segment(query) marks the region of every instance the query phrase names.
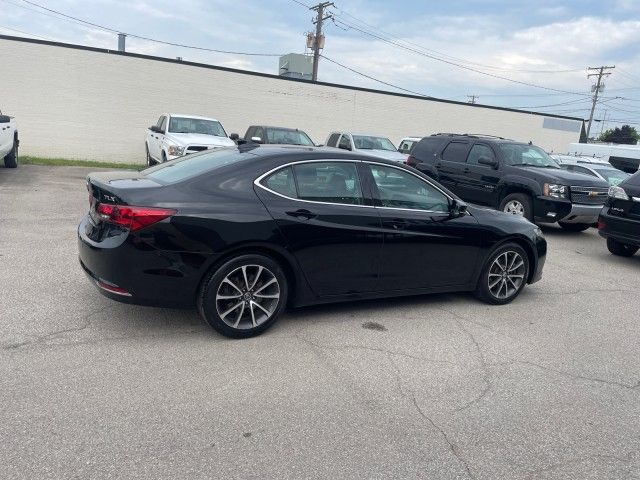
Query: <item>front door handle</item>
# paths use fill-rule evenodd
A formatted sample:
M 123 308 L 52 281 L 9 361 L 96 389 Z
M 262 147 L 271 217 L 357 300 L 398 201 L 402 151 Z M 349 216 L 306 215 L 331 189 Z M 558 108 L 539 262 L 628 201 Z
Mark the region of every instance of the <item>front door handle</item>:
M 395 230 L 403 230 L 407 228 L 409 224 L 408 220 L 402 219 L 394 219 L 383 222 L 389 227 L 387 228 L 392 228 Z
M 308 210 L 304 209 L 297 209 L 299 210 L 285 212 L 286 214 L 295 218 L 300 219 L 308 220 L 312 218 L 315 218 L 317 215 Z

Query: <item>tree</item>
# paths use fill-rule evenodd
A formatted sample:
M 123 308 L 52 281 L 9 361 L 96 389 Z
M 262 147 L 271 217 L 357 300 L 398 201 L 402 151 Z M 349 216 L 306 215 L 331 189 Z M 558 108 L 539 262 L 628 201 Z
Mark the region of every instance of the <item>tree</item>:
M 623 125 L 621 128 L 609 129 L 602 133 L 597 139 L 602 142 L 635 145 L 640 139 L 640 133 L 637 132 L 636 128 L 629 125 Z

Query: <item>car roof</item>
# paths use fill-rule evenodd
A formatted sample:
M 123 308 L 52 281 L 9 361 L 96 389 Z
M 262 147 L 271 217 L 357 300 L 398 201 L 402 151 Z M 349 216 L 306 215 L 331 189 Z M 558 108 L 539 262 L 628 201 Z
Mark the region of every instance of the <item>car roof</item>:
M 218 120 L 214 118 L 188 114 L 170 113 L 166 113 L 163 115 L 171 117 L 179 117 L 197 119 L 214 121 L 218 122 Z
M 518 144 L 523 145 L 528 145 L 528 142 L 524 142 L 497 136 L 486 134 L 480 134 L 474 133 L 470 134 L 466 133 L 462 134 L 458 133 L 436 133 L 429 136 L 422 138 L 434 138 L 438 137 L 445 138 L 453 138 L 476 139 L 500 143 Z

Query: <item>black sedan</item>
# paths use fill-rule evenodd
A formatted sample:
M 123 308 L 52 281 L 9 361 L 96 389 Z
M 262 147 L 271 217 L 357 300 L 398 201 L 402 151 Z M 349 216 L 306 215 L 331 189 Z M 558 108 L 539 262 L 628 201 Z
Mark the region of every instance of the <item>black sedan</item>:
M 103 294 L 118 301 L 159 306 L 196 306 L 206 321 L 219 332 L 230 337 L 250 337 L 266 330 L 285 308 L 328 302 L 452 291 L 474 291 L 481 300 L 494 304 L 508 304 L 527 284 L 540 280 L 546 253 L 546 243 L 539 228 L 521 217 L 484 209 L 468 208 L 461 200 L 426 176 L 405 165 L 348 152 L 311 147 L 261 146 L 255 144 L 191 155 L 138 172 L 126 171 L 90 174 L 87 178 L 91 209 L 78 226 L 80 265 Z
M 606 238 L 609 251 L 615 255 L 629 257 L 633 256 L 640 248 L 640 173 L 639 171 L 616 186 L 610 187 L 607 201 L 600 214 L 598 225 L 600 235 Z

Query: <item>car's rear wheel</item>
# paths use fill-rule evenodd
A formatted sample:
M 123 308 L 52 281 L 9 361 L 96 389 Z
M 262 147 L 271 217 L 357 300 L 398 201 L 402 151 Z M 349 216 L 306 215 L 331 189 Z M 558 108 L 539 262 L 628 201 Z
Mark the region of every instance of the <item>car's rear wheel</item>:
M 217 269 L 209 273 L 203 284 L 198 299 L 198 308 L 205 321 L 219 333 L 232 338 L 246 338 L 261 334 L 273 324 L 286 306 L 288 289 L 286 276 L 278 263 L 266 256 L 255 254 L 247 254 L 230 259 Z
M 567 231 L 572 232 L 581 232 L 591 228 L 592 224 L 572 223 L 558 222 L 561 227 L 562 228 Z
M 476 294 L 482 301 L 493 304 L 505 304 L 510 302 L 518 296 L 526 284 L 529 273 L 530 266 L 528 257 L 523 248 L 516 244 L 510 243 L 500 247 L 489 257 L 484 266 L 477 285 Z
M 629 257 L 633 256 L 639 249 L 640 247 L 623 243 L 616 240 L 612 238 L 607 238 L 607 247 L 609 251 L 613 254 L 618 256 Z
M 13 148 L 9 154 L 4 158 L 4 164 L 6 168 L 15 168 L 17 167 L 18 157 L 18 143 L 17 138 L 15 138 Z
M 515 193 L 506 196 L 501 202 L 499 209 L 506 213 L 522 216 L 531 221 L 533 220 L 533 215 L 532 202 L 530 196 L 522 193 Z

